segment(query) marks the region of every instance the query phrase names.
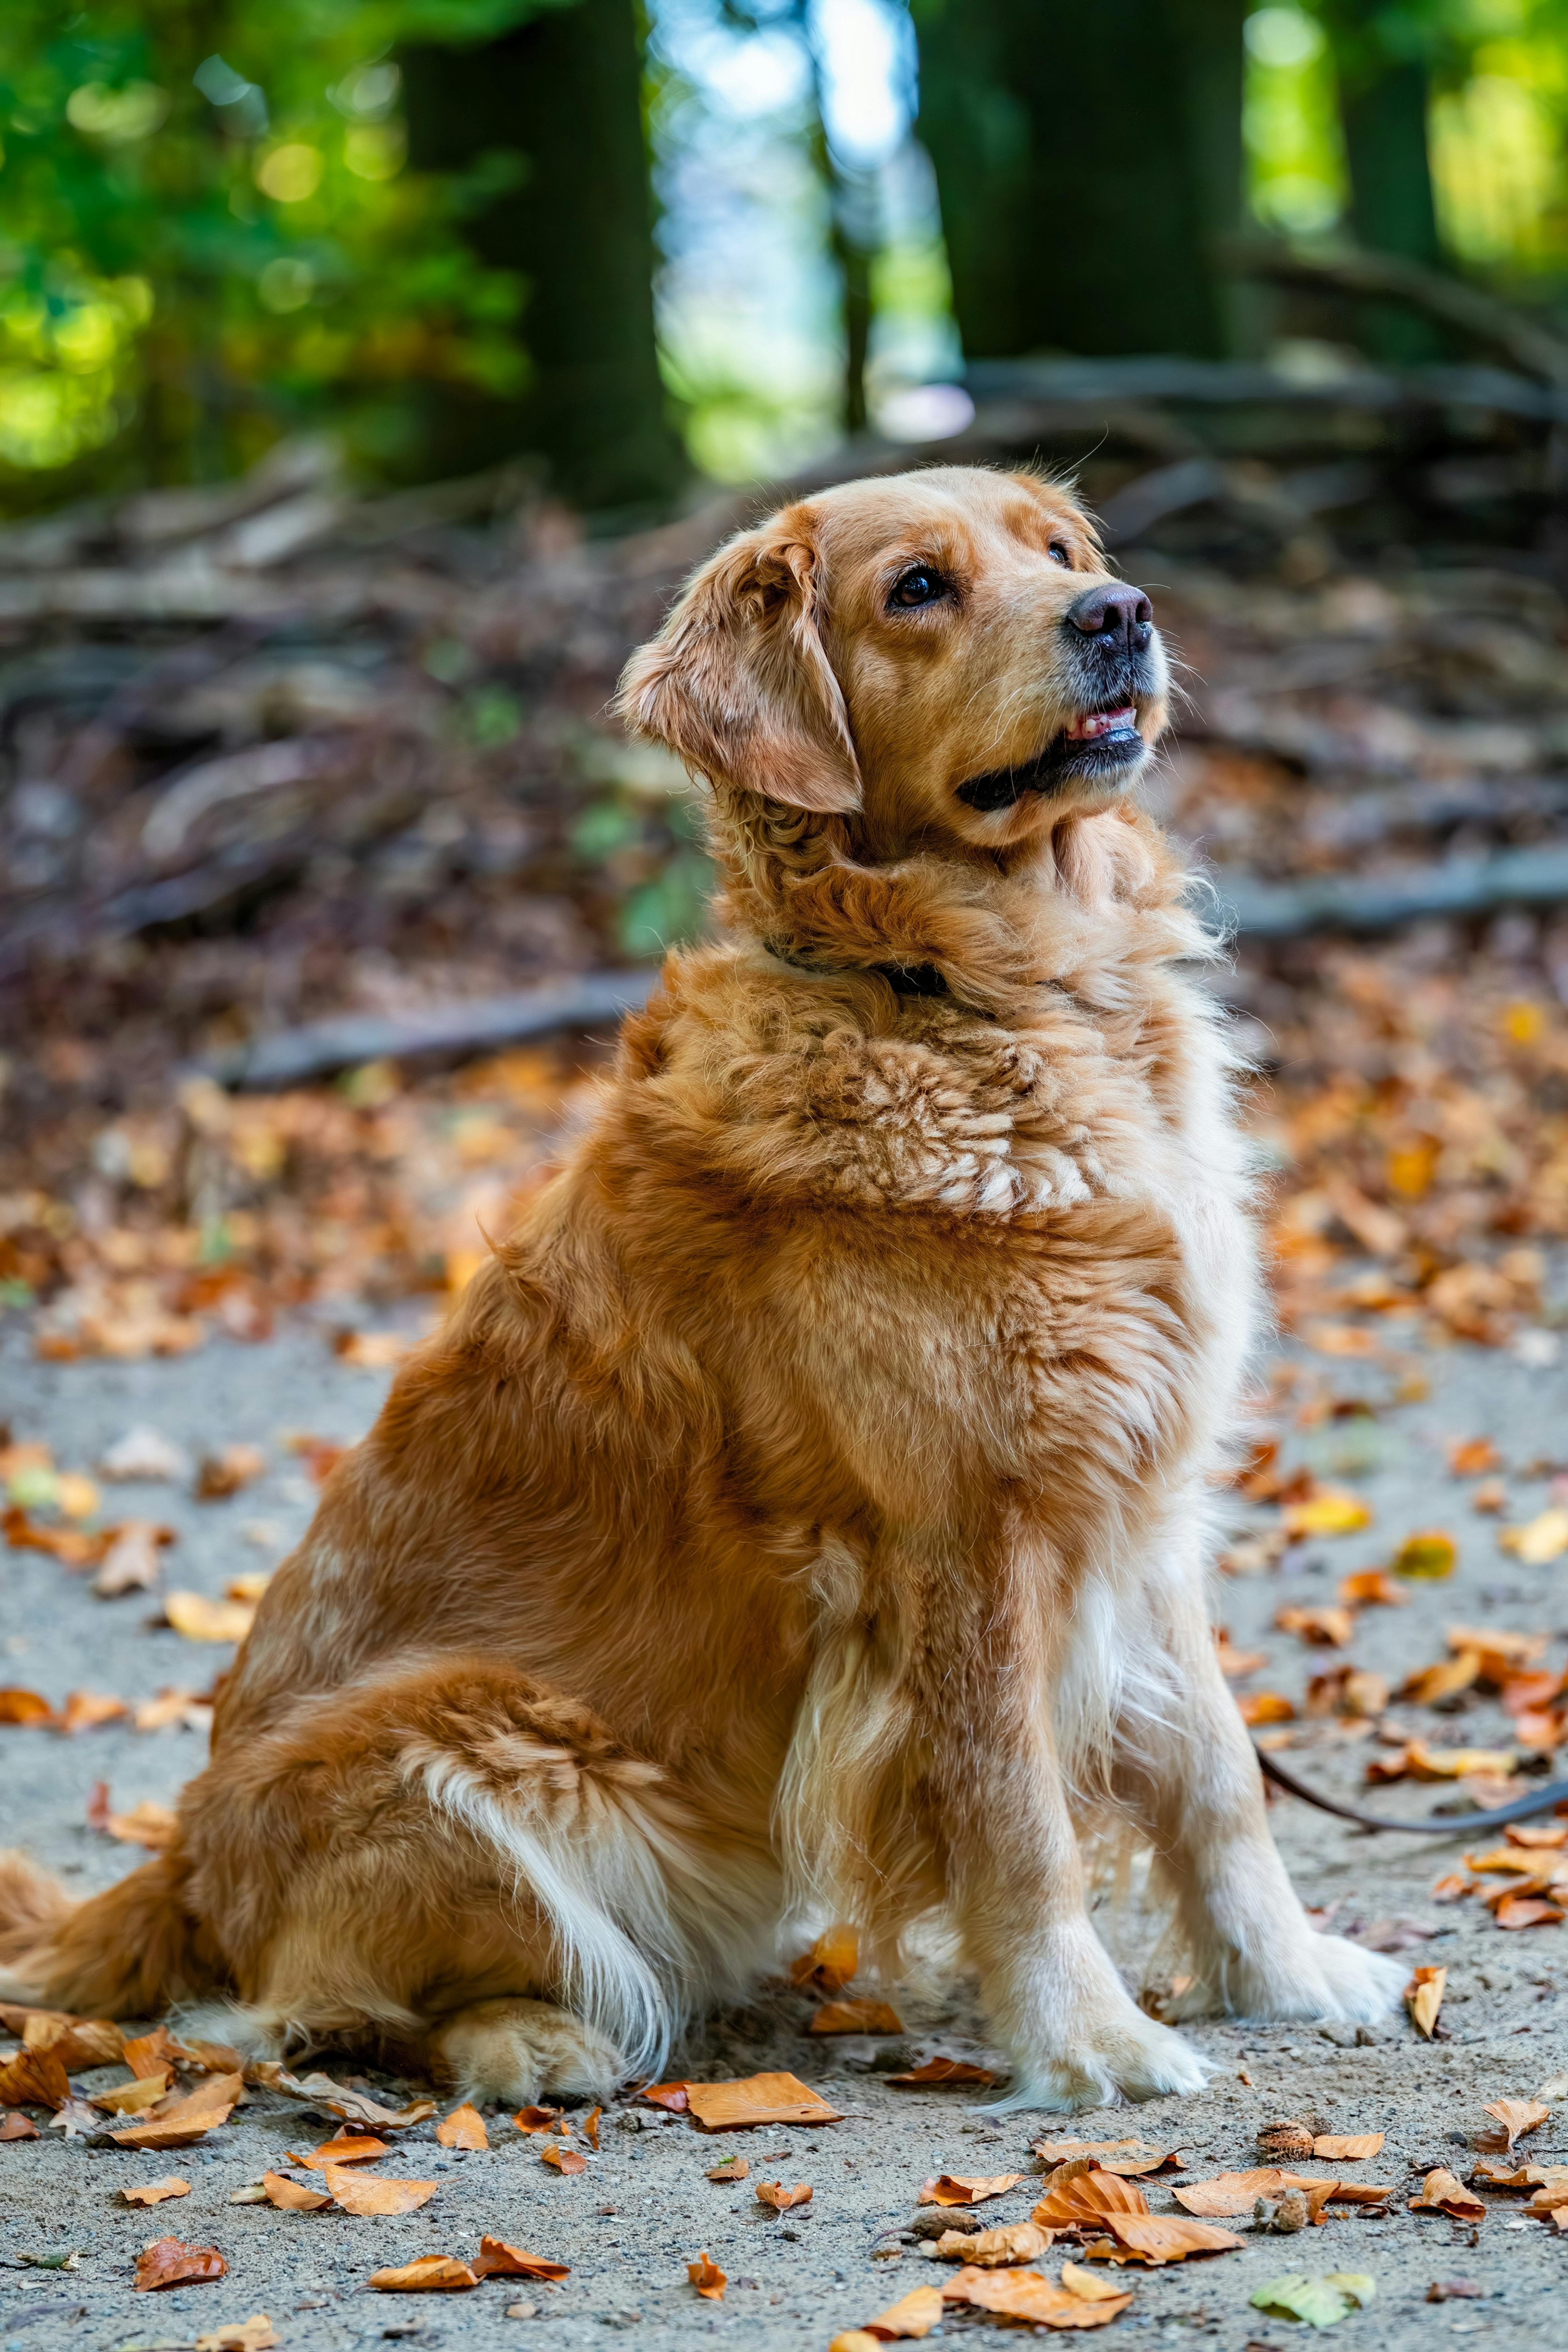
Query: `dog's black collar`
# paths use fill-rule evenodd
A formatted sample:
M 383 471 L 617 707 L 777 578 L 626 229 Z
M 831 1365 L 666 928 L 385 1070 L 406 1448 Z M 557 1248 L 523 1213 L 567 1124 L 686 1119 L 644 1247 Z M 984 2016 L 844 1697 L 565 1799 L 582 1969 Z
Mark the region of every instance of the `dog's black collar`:
M 795 954 L 777 940 L 766 940 L 763 942 L 768 952 L 793 968 L 819 976 L 840 976 L 850 971 L 863 971 L 885 980 L 899 994 L 928 999 L 952 998 L 952 992 L 941 969 L 934 964 L 893 962 L 860 967 L 835 967 L 819 964 Z

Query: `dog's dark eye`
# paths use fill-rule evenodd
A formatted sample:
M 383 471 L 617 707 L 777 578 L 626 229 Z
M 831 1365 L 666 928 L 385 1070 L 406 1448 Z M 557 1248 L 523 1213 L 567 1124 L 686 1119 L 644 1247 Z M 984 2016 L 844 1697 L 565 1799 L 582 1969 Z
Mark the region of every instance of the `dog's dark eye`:
M 1060 541 L 1051 541 L 1048 548 L 1048 553 L 1051 560 L 1064 566 L 1070 568 L 1071 562 L 1070 551 L 1065 543 Z
M 948 583 L 943 575 L 930 566 L 914 566 L 901 575 L 892 588 L 889 601 L 892 606 L 906 608 L 918 607 L 939 600 L 947 591 Z

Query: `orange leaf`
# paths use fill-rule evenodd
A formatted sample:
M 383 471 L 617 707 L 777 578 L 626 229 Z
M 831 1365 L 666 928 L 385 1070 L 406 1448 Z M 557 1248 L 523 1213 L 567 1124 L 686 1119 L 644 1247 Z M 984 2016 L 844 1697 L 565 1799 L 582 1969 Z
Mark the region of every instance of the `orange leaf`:
M 131 1712 L 126 1703 L 115 1697 L 78 1690 L 68 1694 L 59 1721 L 59 1728 L 68 1735 L 128 1717 Z
M 1026 2221 L 974 2232 L 947 2231 L 936 2241 L 937 2255 L 945 2260 L 954 2260 L 983 2269 L 1036 2261 L 1053 2242 L 1054 2231 Z
M 121 2055 L 134 2075 L 141 2077 L 163 2074 L 172 2067 L 180 2053 L 180 2048 L 163 2027 L 159 2026 L 149 2034 L 123 2041 Z M 224 2071 L 237 2071 L 239 2062 L 235 2058 L 231 2066 Z
M 1373 1569 L 1348 1575 L 1342 1580 L 1338 1588 L 1338 1600 L 1352 1606 L 1373 1605 L 1401 1607 L 1407 1604 L 1410 1596 L 1382 1569 Z
M 1479 1676 L 1480 1656 L 1475 1650 L 1467 1650 L 1455 1656 L 1438 1662 L 1409 1676 L 1400 1687 L 1399 1696 L 1421 1705 L 1433 1706 L 1473 1685 Z
M 7 2106 L 45 2105 L 58 2110 L 72 2095 L 64 2065 L 52 2051 L 24 2050 L 0 2069 L 0 2104 Z
M 1111 2237 L 1096 2241 L 1083 2247 L 1088 2259 L 1118 2261 L 1140 2259 L 1153 2266 L 1199 2254 L 1240 2251 L 1243 2241 L 1205 2222 L 1182 2217 L 1109 2215 L 1104 2223 Z
M 1486 2105 L 1484 2112 L 1497 2118 L 1501 2128 L 1499 2132 L 1477 2137 L 1476 2145 L 1490 2149 L 1511 2150 L 1519 2138 L 1535 2130 L 1550 2117 L 1551 2108 L 1538 2100 L 1515 2100 L 1501 2098 Z
M 715 2302 L 722 2300 L 727 2282 L 726 2274 L 710 2259 L 704 2250 L 696 2261 L 688 2264 L 688 2278 L 700 2297 Z
M 965 2061 L 934 2056 L 914 2070 L 889 2074 L 885 2079 L 891 2084 L 917 2087 L 990 2086 L 997 2078 L 994 2072 Z
M 192 2283 L 216 2281 L 226 2275 L 229 2265 L 218 2250 L 186 2245 L 171 2236 L 159 2240 L 142 2251 L 136 2260 L 134 2284 L 137 2292 L 159 2291 Z
M 268 2063 L 256 2068 L 251 2078 L 290 2097 L 297 2098 L 340 2120 L 381 2131 L 407 2129 L 426 2120 L 436 2112 L 436 2103 L 429 2099 L 416 2100 L 402 2109 L 392 2110 L 368 2095 L 353 2090 L 318 2071 L 300 2079 L 283 2066 Z
M 813 2191 L 809 2185 L 798 2182 L 793 2189 L 784 2189 L 782 2181 L 758 2183 L 755 2192 L 758 2201 L 775 2211 L 782 2211 L 811 2202 Z
M 23 2030 L 24 2045 L 30 2050 L 51 2050 L 68 2070 L 115 2063 L 128 2053 L 119 2026 L 110 2020 L 82 2020 L 37 2011 Z
M 1505 1825 L 1503 1835 L 1509 1843 L 1524 1849 L 1557 1849 L 1568 1843 L 1568 1822 L 1545 1825 L 1513 1822 Z
M 1513 1931 L 1537 1927 L 1562 1923 L 1565 1916 L 1564 1909 L 1544 1897 L 1509 1894 L 1495 1906 L 1494 1916 L 1500 1929 Z
M 965 2268 L 942 2288 L 943 2301 L 962 2303 L 1005 2319 L 1058 2328 L 1086 2328 L 1108 2324 L 1128 2308 L 1132 2299 L 1130 2294 L 1087 2297 L 1050 2282 L 1037 2272 L 1014 2270 L 999 2272 L 980 2267 Z
M 561 2147 L 552 2143 L 541 2150 L 541 2161 L 565 2176 L 572 2176 L 587 2169 L 589 2159 L 575 2149 Z
M 303 2156 L 289 2155 L 289 2161 L 303 2168 L 325 2170 L 326 2167 L 374 2162 L 389 2153 L 386 2143 L 377 2138 L 350 2136 L 333 2139 Z
M 918 2204 L 953 2207 L 973 2205 L 1004 2194 L 1016 2186 L 1023 2176 L 1019 2174 L 968 2178 L 943 2173 L 924 2181 L 918 2200 Z
M 717 2166 L 707 2170 L 706 2177 L 710 2181 L 722 2184 L 737 2181 L 750 2176 L 750 2161 L 742 2157 L 734 2157 Z
M 153 2074 L 142 2076 L 133 2075 L 125 2083 L 91 2095 L 90 2104 L 108 2112 L 131 2115 L 140 2113 L 155 2105 L 167 2093 L 171 2078 L 170 2070 L 164 2068 Z
M 166 2200 L 183 2197 L 190 2193 L 190 2183 L 176 2176 L 170 2175 L 148 2183 L 122 2187 L 120 2192 L 125 2202 L 135 2206 L 149 2207 Z
M 1070 2138 L 1058 2141 L 1040 2140 L 1032 2144 L 1031 2152 L 1054 2167 L 1086 2158 L 1090 2158 L 1096 2170 L 1130 2177 L 1144 2176 L 1164 2170 L 1182 2170 L 1185 2158 L 1181 2147 L 1163 2151 L 1137 2139 L 1089 2143 Z
M 482 2116 L 471 2104 L 466 2103 L 456 2108 L 437 2125 L 435 2135 L 438 2143 L 445 2147 L 483 2151 L 489 2147 L 488 2132 Z
M 866 2323 L 861 2332 L 878 2341 L 899 2340 L 925 2337 L 939 2325 L 943 2315 L 943 2295 L 937 2286 L 923 2286 L 913 2290 L 874 2319 Z
M 216 1643 L 238 1643 L 248 1633 L 256 1613 L 254 1603 L 215 1601 L 203 1594 L 186 1591 L 172 1591 L 165 1596 L 163 1612 L 167 1623 L 186 1639 Z
M 815 2036 L 853 2033 L 896 2034 L 905 2030 L 895 2011 L 886 2003 L 868 1998 L 826 2001 L 815 2011 L 806 2031 Z
M 1426 2173 L 1420 2195 L 1407 2201 L 1412 2211 L 1442 2211 L 1460 2220 L 1478 2221 L 1483 2218 L 1487 2210 L 1482 2200 L 1461 2184 L 1450 2171 L 1439 2167 Z
M 438 2182 L 390 2178 L 337 2165 L 322 2166 L 322 2180 L 340 2208 L 353 2214 L 366 2216 L 398 2214 L 414 2210 L 426 2203 L 437 2191 Z
M 293 2181 L 273 2170 L 266 2170 L 261 2179 L 268 2203 L 280 2210 L 294 2211 L 316 2211 L 329 2207 L 333 2201 L 331 2194 Z
M 1248 1727 L 1293 1721 L 1296 1717 L 1296 1709 L 1292 1702 L 1283 1695 L 1270 1691 L 1262 1691 L 1238 1696 L 1238 1705 L 1244 1721 Z
M 520 2276 L 549 2282 L 562 2280 L 570 2274 L 570 2266 L 527 2252 L 492 2236 L 481 2236 L 479 2252 L 471 2266 L 479 2276 Z
M 830 1927 L 818 1937 L 807 1953 L 797 1958 L 791 1965 L 791 1981 L 798 1987 L 810 1984 L 827 1995 L 840 1990 L 853 1979 L 858 1969 L 858 1937 L 853 1927 L 840 1924 Z
M 1313 2139 L 1312 2152 L 1316 2158 L 1331 2161 L 1355 2161 L 1376 2157 L 1384 2147 L 1385 2136 L 1382 2133 L 1359 2135 L 1319 2135 Z
M 0 1725 L 32 1727 L 54 1726 L 57 1720 L 54 1710 L 49 1702 L 33 1691 L 17 1687 L 0 1688 Z
M 1457 1477 L 1479 1476 L 1503 1469 L 1503 1459 L 1490 1437 L 1467 1439 L 1448 1439 L 1446 1448 L 1450 1473 Z
M 1044 2190 L 1030 2217 L 1037 2223 L 1054 2228 L 1075 2227 L 1084 2223 L 1101 2223 L 1111 2214 L 1137 2217 L 1149 2215 L 1147 2200 L 1134 2183 L 1119 2175 L 1092 2168 L 1084 2169 L 1081 2158 L 1064 2161 L 1047 2179 Z
M 1429 2041 L 1432 2037 L 1443 1999 L 1447 1971 L 1446 1967 L 1419 1967 L 1415 1969 L 1405 1998 L 1413 2021 L 1420 2032 Z
M 810 2125 L 841 2120 L 840 2112 L 791 2073 L 780 2072 L 715 2084 L 687 2084 L 686 2088 L 689 2109 L 702 2130 L 714 2131 L 780 2124 Z
M 453 2257 L 429 2253 L 405 2265 L 380 2270 L 372 2275 L 368 2285 L 379 2291 L 410 2293 L 468 2291 L 479 2285 L 479 2277 L 467 2263 Z
M 595 2106 L 584 2120 L 581 2128 L 584 2137 L 595 2151 L 598 2152 L 600 2122 L 603 2111 L 602 2107 Z
M 195 2143 L 226 2122 L 243 2093 L 243 2078 L 237 2074 L 208 2077 L 197 2089 L 142 2122 L 113 2132 L 110 2136 L 121 2147 L 160 2148 L 183 2147 Z
M 542 2105 L 531 2105 L 520 2110 L 512 2118 L 515 2127 L 526 2134 L 533 2134 L 553 2132 L 564 2123 L 562 2110 Z
M 1352 1611 L 1339 1604 L 1314 1608 L 1289 1606 L 1280 1608 L 1274 1622 L 1279 1630 L 1294 1634 L 1309 1644 L 1346 1647 L 1354 1635 L 1354 1616 Z
M 13 2110 L 5 2115 L 0 2122 L 0 2143 L 39 2137 L 37 2128 L 28 2116 L 17 2110 Z
M 668 2112 L 683 2113 L 688 2111 L 688 2085 L 683 2080 L 645 2087 L 637 2095 Z M 551 2128 L 549 2124 L 535 2122 L 523 2123 L 522 2116 L 552 2116 L 554 2111 L 534 2107 L 524 2109 L 516 2119 L 520 2129 L 535 2130 Z
M 1256 2168 L 1178 2186 L 1173 2192 L 1177 2203 L 1189 2212 L 1205 2218 L 1234 2218 L 1250 2214 L 1258 2197 L 1276 2199 L 1292 2188 L 1330 2189 L 1336 2185 L 1333 2181 L 1312 2182 L 1297 2174 L 1276 2168 Z M 1318 2201 L 1326 2202 L 1326 2195 Z

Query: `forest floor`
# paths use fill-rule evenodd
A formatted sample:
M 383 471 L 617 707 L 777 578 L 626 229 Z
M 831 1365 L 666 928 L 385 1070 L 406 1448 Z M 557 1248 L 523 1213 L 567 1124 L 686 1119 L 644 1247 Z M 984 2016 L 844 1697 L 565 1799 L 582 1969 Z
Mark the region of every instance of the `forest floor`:
M 1116 2326 L 1145 2343 L 1257 2352 L 1303 2332 L 1249 2301 L 1263 2283 L 1292 2273 L 1370 2274 L 1377 2301 L 1340 2323 L 1344 2342 L 1396 2352 L 1470 2336 L 1505 2352 L 1544 2345 L 1560 2327 L 1565 2242 L 1517 2195 L 1486 2193 L 1480 2224 L 1406 2210 L 1430 2168 L 1468 2175 L 1495 2098 L 1529 2099 L 1568 2067 L 1563 1926 L 1504 1932 L 1476 1894 L 1437 1903 L 1433 1883 L 1489 1838 L 1467 1793 L 1448 1839 L 1369 1835 L 1285 1799 L 1271 1816 L 1301 1894 L 1341 1930 L 1449 1970 L 1436 2042 L 1399 2017 L 1359 2041 L 1347 2029 L 1215 2022 L 1188 2029 L 1215 2070 L 1202 2095 L 1070 2119 L 982 2113 L 973 2091 L 895 2088 L 869 2066 L 885 2042 L 805 2036 L 809 1996 L 777 1987 L 708 2028 L 674 2070 L 711 2080 L 788 2068 L 828 2095 L 844 2116 L 831 2125 L 711 2136 L 631 2100 L 611 2107 L 586 2171 L 563 2179 L 539 2161 L 540 2141 L 492 2113 L 485 2153 L 439 2147 L 431 2119 L 403 2133 L 383 2171 L 439 2183 L 423 2210 L 380 2220 L 233 2203 L 232 2195 L 332 2126 L 261 2089 L 197 2147 L 142 2154 L 51 2130 L 0 2149 L 0 2337 L 34 2352 L 125 2352 L 186 2344 L 264 2311 L 286 2352 L 309 2352 L 405 2336 L 419 2348 L 541 2329 L 573 2352 L 612 2328 L 660 2351 L 717 2334 L 763 2352 L 812 2352 L 950 2270 L 908 2236 L 922 2183 L 935 2174 L 1024 2176 L 980 2211 L 985 2224 L 1026 2219 L 1039 2190 L 1031 2143 L 1074 2135 L 1185 2147 L 1185 2170 L 1143 2182 L 1155 2212 L 1175 2212 L 1172 2187 L 1258 2163 L 1257 2132 L 1287 2117 L 1386 2137 L 1380 2155 L 1339 2168 L 1392 2185 L 1386 2217 L 1349 2212 L 1288 2239 L 1234 2221 L 1241 2250 L 1122 2276 L 1134 2299 Z M 1501 1526 L 1541 1519 L 1563 1444 L 1568 1372 L 1458 1340 L 1423 1354 L 1421 1379 L 1388 1351 L 1345 1365 L 1289 1345 L 1270 1388 L 1279 1478 L 1305 1469 L 1321 1495 L 1347 1479 L 1371 1517 L 1350 1533 L 1289 1544 L 1271 1566 L 1218 1580 L 1231 1648 L 1266 1654 L 1246 1679 L 1296 1703 L 1291 1765 L 1342 1796 L 1406 1734 L 1508 1752 L 1507 1717 L 1474 1685 L 1447 1700 L 1463 1730 L 1413 1701 L 1366 1723 L 1304 1714 L 1309 1677 L 1346 1661 L 1392 1683 L 1443 1656 L 1450 1623 L 1545 1636 L 1553 1666 L 1568 1636 L 1561 1564 L 1531 1566 L 1498 1547 Z M 314 1503 L 309 1447 L 354 1440 L 374 1414 L 387 1375 L 335 1355 L 320 1324 L 298 1320 L 259 1344 L 220 1339 L 175 1360 L 38 1362 L 16 1323 L 0 1351 L 0 1408 L 16 1444 L 45 1443 L 59 1470 L 89 1472 L 132 1427 L 154 1428 L 195 1461 L 241 1443 L 263 1457 L 239 1492 L 202 1502 L 186 1481 L 115 1490 L 176 1532 L 167 1582 L 213 1601 L 296 1541 Z M 148 1591 L 104 1601 L 47 1552 L 10 1552 L 4 1677 L 61 1706 L 71 1688 L 142 1705 L 168 1689 L 196 1691 L 233 1653 L 182 1636 Z M 124 1717 L 66 1736 L 47 1727 L 4 1729 L 6 1832 L 85 1894 L 117 1876 L 135 1852 L 88 1823 L 96 1783 L 108 1782 L 115 1815 L 167 1803 L 203 1759 L 200 1727 L 139 1731 Z M 1331 1605 L 1341 1575 L 1388 1563 L 1408 1534 L 1437 1524 L 1458 1542 L 1451 1577 L 1405 1585 L 1410 1603 L 1358 1612 L 1350 1647 L 1317 1648 L 1275 1629 L 1282 1605 Z M 403 2297 L 367 2290 L 372 2272 L 431 2252 L 471 2257 L 485 2232 L 571 2266 L 559 2286 L 490 2278 L 475 2294 Z M 908 2030 L 899 2052 L 984 2059 L 984 2030 L 963 1985 L 891 1990 Z M 132 2284 L 138 2250 L 167 2233 L 223 2253 L 227 2275 L 141 2301 Z M 1447 1467 L 1449 1444 L 1489 1438 L 1503 1465 L 1505 1512 L 1475 1513 L 1476 1485 Z M 1568 2161 L 1568 2120 L 1555 2094 L 1552 2118 L 1521 2147 L 1521 2159 Z M 1387 1814 L 1425 1813 L 1446 1791 L 1400 1781 L 1363 1798 Z M 812 2202 L 776 2217 L 756 2201 L 755 2182 L 810 2183 Z M 190 2194 L 148 2211 L 126 2204 L 123 2190 L 175 2173 Z M 686 2268 L 706 2252 L 729 2278 L 721 2303 L 699 2299 Z M 1280 1510 L 1266 1496 L 1237 1503 L 1267 1555 Z M 715 2186 L 708 2168 L 742 2153 L 751 2179 Z M 942 2338 L 994 2324 L 970 2310 L 944 2318 Z M 107 2067 L 74 2077 L 86 2095 L 121 2076 Z

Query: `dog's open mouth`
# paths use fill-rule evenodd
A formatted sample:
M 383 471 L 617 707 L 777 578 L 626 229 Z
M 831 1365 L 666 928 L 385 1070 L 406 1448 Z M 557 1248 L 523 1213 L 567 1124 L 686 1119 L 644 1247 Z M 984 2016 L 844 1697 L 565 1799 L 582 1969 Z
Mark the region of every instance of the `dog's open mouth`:
M 1054 794 L 1075 783 L 1098 782 L 1108 786 L 1124 779 L 1142 762 L 1146 748 L 1138 731 L 1136 707 L 1131 703 L 1120 703 L 1113 708 L 1082 712 L 1065 726 L 1032 760 L 1016 767 L 984 772 L 958 787 L 957 797 L 977 812 L 993 812 L 1013 805 L 1026 793 Z

